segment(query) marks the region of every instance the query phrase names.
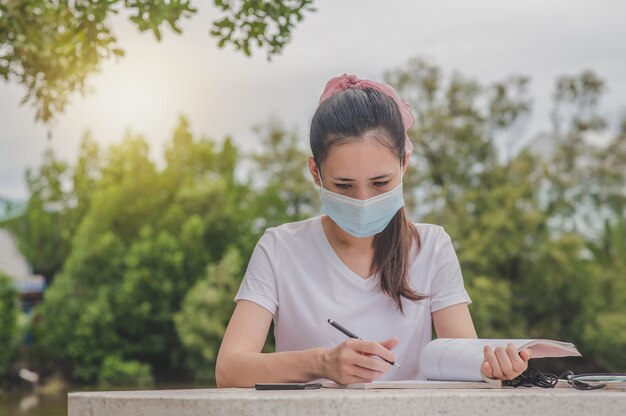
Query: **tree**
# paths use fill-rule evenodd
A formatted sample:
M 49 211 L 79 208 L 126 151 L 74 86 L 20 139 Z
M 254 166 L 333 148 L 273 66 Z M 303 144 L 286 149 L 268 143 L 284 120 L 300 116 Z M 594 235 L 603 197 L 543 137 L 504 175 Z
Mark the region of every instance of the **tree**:
M 419 187 L 421 193 L 427 193 L 427 202 L 436 205 L 448 204 L 452 210 L 457 201 L 468 189 L 480 186 L 480 180 L 489 177 L 485 172 L 489 172 L 498 164 L 497 139 L 503 136 L 528 114 L 531 102 L 527 94 L 528 78 L 521 76 L 514 76 L 489 86 L 484 86 L 457 73 L 450 76 L 449 80 L 445 80 L 442 69 L 420 58 L 409 60 L 407 67 L 389 71 L 385 75 L 385 80 L 395 86 L 400 94 L 409 101 L 416 116 L 415 125 L 409 135 L 414 138 L 415 149 L 412 162 L 416 167 L 409 177 L 409 186 Z M 431 210 L 434 206 L 425 206 L 421 200 L 418 209 Z
M 287 131 L 278 120 L 271 120 L 265 125 L 256 126 L 254 130 L 261 140 L 262 147 L 261 151 L 250 155 L 254 165 L 251 176 L 252 183 L 257 186 L 258 190 L 256 197 L 257 216 L 261 222 L 257 225 L 260 230 L 287 222 L 300 220 L 315 214 L 319 211 L 319 199 L 307 167 L 307 158 L 308 154 L 305 150 L 308 146 L 303 143 L 303 139 L 294 131 Z
M 110 16 L 121 11 L 127 12 L 132 23 L 142 32 L 149 31 L 160 41 L 163 28 L 167 24 L 175 33 L 183 33 L 179 26 L 183 19 L 189 18 L 198 11 L 192 7 L 189 0 L 154 1 L 150 0 L 110 0 L 106 1 L 74 0 L 49 1 L 45 0 L 0 1 L 0 77 L 23 85 L 28 90 L 21 103 L 31 102 L 36 108 L 36 119 L 46 122 L 64 111 L 71 95 L 77 92 L 86 93 L 88 77 L 99 70 L 101 62 L 114 56 L 120 58 L 125 54 L 110 26 Z M 220 48 L 230 45 L 250 57 L 254 45 L 260 48 L 267 48 L 268 60 L 272 55 L 279 54 L 290 39 L 291 32 L 307 11 L 314 11 L 311 0 L 265 0 L 261 1 L 243 0 L 235 1 L 213 0 L 214 7 L 222 14 L 212 22 L 211 36 L 217 39 Z
M 219 347 L 235 305 L 233 299 L 240 285 L 242 270 L 242 261 L 239 251 L 234 248 L 225 253 L 224 257 L 219 262 L 209 266 L 205 275 L 196 282 L 188 291 L 184 299 L 180 310 L 174 317 L 177 334 L 189 352 L 189 364 L 195 374 L 196 379 L 215 383 L 214 376 L 215 364 Z
M 18 240 L 20 250 L 32 266 L 34 273 L 43 275 L 47 283 L 51 283 L 53 276 L 60 270 L 69 250 L 71 236 L 76 224 L 71 224 L 67 212 L 69 208 L 64 188 L 69 178 L 69 168 L 67 164 L 61 161 L 57 160 L 52 150 L 48 149 L 44 154 L 43 162 L 38 172 L 28 171 L 26 176 L 30 197 L 22 214 L 8 221 L 7 225 L 15 234 L 21 236 Z
M 90 203 L 72 240 L 71 249 L 61 272 L 47 291 L 37 326 L 41 352 L 50 359 L 62 363 L 72 378 L 83 381 L 95 381 L 103 370 L 107 374 L 114 369 L 127 369 L 119 363 L 130 363 L 144 373 L 147 364 L 157 380 L 165 374 L 179 373 L 182 377 L 188 368 L 185 349 L 177 335 L 172 317 L 178 311 L 187 292 L 204 273 L 207 264 L 222 258 L 228 246 L 236 248 L 248 256 L 251 250 L 249 189 L 235 181 L 234 172 L 239 157 L 230 140 L 225 140 L 221 146 L 208 139 L 194 139 L 189 131 L 187 121 L 182 117 L 166 150 L 166 166 L 160 170 L 148 156 L 148 146 L 142 138 L 130 135 L 120 144 L 109 149 L 91 190 Z
M 586 138 L 589 134 L 602 132 L 606 127 L 606 120 L 598 114 L 598 105 L 605 85 L 593 71 L 584 71 L 577 76 L 563 76 L 557 79 L 554 95 L 554 107 L 551 115 L 553 123 L 552 129 L 543 140 L 550 140 L 553 150 L 551 163 L 545 165 L 545 184 L 547 203 L 546 209 L 555 222 L 561 222 L 560 227 L 572 231 L 580 228 L 582 219 L 589 208 L 593 213 L 598 205 L 592 200 L 602 198 L 597 192 L 603 193 L 604 189 L 594 189 L 593 182 L 602 179 L 593 170 L 592 166 L 599 162 L 593 148 Z
M 0 272 L 0 378 L 7 374 L 20 342 L 19 336 L 18 317 L 19 313 L 18 302 L 18 295 L 11 279 Z
M 82 139 L 77 165 L 73 168 L 65 162 L 58 160 L 50 147 L 45 151 L 41 166 L 35 171 L 29 169 L 26 173 L 26 179 L 30 196 L 21 214 L 14 216 L 4 223 L 18 238 L 19 249 L 32 267 L 34 273 L 42 275 L 46 280 L 46 284 L 50 285 L 54 277 L 61 269 L 69 253 L 72 239 L 82 219 L 90 204 L 90 192 L 99 176 L 99 150 L 97 145 L 87 132 Z
M 588 348 L 592 351 L 595 364 L 601 368 L 611 368 L 617 363 L 623 363 L 626 359 L 626 335 L 626 282 L 626 259 L 624 255 L 626 251 L 626 218 L 623 217 L 614 221 L 606 220 L 603 231 L 596 241 L 589 242 L 588 247 L 599 264 L 600 268 L 599 291 L 602 297 L 597 306 L 594 314 L 584 323 L 582 336 Z
M 626 116 L 623 116 L 618 132 L 605 148 L 593 149 L 594 153 L 593 164 L 589 168 L 590 171 L 586 178 L 587 180 L 586 184 L 592 204 L 597 208 L 596 212 L 608 210 L 609 214 L 607 220 L 620 222 L 620 218 L 626 218 L 626 192 L 624 192 L 624 184 L 626 184 Z

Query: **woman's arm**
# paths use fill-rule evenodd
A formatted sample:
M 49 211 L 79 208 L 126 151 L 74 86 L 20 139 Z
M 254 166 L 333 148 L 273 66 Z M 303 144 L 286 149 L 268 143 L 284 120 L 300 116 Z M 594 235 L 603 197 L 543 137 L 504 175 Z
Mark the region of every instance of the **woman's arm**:
M 301 382 L 321 378 L 321 369 L 322 349 L 314 349 L 299 351 L 265 354 L 260 352 L 265 342 L 272 318 L 272 313 L 252 301 L 240 300 L 237 304 L 225 333 L 218 355 L 216 365 L 216 381 L 217 387 L 253 387 L 256 382 Z
M 516 377 L 528 368 L 528 361 L 531 357 L 531 351 L 526 349 L 518 353 L 515 347 L 511 344 L 506 347 L 496 347 L 496 349 L 486 346 L 484 350 L 484 355 L 485 359 L 482 365 L 482 370 L 486 377 L 504 380 L 510 380 Z M 472 321 L 467 304 L 456 304 L 432 313 L 433 322 L 438 338 L 478 338 Z
M 467 304 L 461 303 L 444 308 L 432 313 L 432 319 L 438 338 L 478 338 Z
M 272 318 L 271 313 L 256 303 L 244 300 L 239 300 L 227 329 L 218 354 L 216 365 L 216 387 L 252 387 L 259 382 L 304 382 L 316 379 L 327 378 L 341 384 L 361 382 L 370 382 L 380 377 L 391 367 L 389 363 L 372 356 L 376 355 L 394 362 L 396 357 L 389 351 L 399 343 L 396 337 L 379 343 L 354 339 L 349 339 L 334 348 L 315 348 L 306 350 L 269 353 L 261 353 Z

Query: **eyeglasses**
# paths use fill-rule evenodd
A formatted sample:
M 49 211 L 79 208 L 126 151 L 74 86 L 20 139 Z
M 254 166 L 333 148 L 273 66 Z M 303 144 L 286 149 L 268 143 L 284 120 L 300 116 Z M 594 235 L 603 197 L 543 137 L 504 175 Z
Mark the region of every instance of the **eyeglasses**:
M 573 372 L 567 381 L 575 388 L 583 390 L 590 390 L 602 388 L 620 387 L 620 389 L 626 389 L 626 373 L 593 373 L 573 375 Z
M 534 369 L 528 369 L 513 380 L 508 380 L 504 381 L 504 385 L 514 387 L 533 387 L 552 388 L 556 387 L 560 380 L 564 380 L 575 389 L 582 390 L 592 390 L 601 389 L 607 387 L 616 387 L 621 390 L 626 390 L 626 373 L 601 373 L 575 374 L 571 371 L 567 371 L 558 376 L 551 373 L 544 373 Z

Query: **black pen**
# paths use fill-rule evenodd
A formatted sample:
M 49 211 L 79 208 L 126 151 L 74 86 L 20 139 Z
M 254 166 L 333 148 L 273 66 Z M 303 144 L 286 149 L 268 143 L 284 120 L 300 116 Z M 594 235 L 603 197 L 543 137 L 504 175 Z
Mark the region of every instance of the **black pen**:
M 335 321 L 331 319 L 328 319 L 328 323 L 346 335 L 351 338 L 358 339 L 362 339 L 356 335 L 339 324 Z M 399 368 L 400 368 L 399 364 L 396 362 L 392 362 L 385 359 L 383 357 L 377 356 L 379 358 L 383 360 L 392 365 L 394 365 Z

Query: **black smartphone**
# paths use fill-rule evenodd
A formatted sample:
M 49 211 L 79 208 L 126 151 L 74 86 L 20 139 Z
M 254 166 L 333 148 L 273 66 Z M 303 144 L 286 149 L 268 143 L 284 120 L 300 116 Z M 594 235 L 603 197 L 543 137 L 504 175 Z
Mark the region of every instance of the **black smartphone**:
M 255 390 L 301 390 L 316 389 L 320 389 L 322 385 L 321 383 L 255 383 Z

